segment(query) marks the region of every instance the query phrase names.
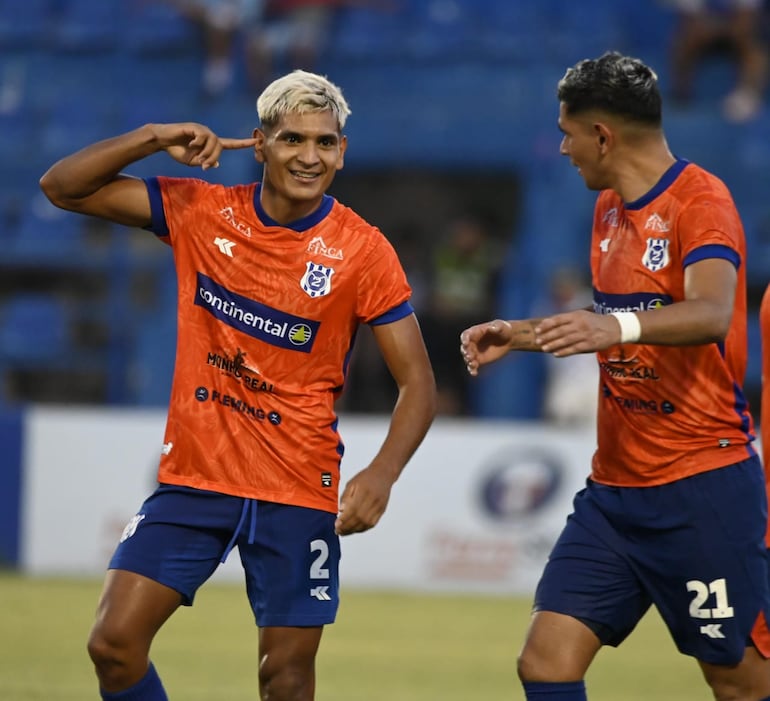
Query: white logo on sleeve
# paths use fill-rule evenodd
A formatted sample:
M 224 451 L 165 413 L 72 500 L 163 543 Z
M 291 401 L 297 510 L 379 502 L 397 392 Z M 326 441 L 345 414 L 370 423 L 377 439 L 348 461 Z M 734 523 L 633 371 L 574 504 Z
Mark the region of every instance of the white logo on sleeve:
M 134 535 L 141 521 L 145 518 L 145 514 L 137 514 L 131 518 L 125 527 L 122 533 L 120 540 L 121 543 L 125 541 L 129 538 Z
M 214 244 L 219 248 L 220 252 L 230 257 L 234 257 L 233 256 L 232 248 L 236 246 L 236 243 L 225 238 L 217 237 L 214 240 Z

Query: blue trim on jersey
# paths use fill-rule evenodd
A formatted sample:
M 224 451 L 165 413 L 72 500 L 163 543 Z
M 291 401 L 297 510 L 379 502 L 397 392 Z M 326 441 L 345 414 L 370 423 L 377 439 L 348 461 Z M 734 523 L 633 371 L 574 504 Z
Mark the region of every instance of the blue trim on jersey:
M 701 260 L 717 258 L 727 260 L 735 265 L 736 269 L 740 267 L 741 261 L 739 253 L 725 244 L 710 244 L 699 247 L 688 254 L 683 261 L 683 268 Z
M 642 208 L 654 200 L 671 185 L 690 162 L 685 159 L 677 159 L 675 163 L 667 170 L 651 190 L 633 202 L 624 203 L 626 210 L 637 210 Z
M 415 312 L 410 302 L 408 300 L 395 307 L 369 322 L 368 322 L 370 326 L 376 326 L 391 323 L 405 318 Z
M 291 229 L 297 232 L 302 232 L 316 225 L 326 217 L 332 209 L 334 202 L 334 198 L 328 195 L 323 195 L 321 205 L 312 213 L 302 218 L 286 224 L 281 224 L 270 217 L 265 211 L 261 204 L 260 198 L 261 190 L 261 182 L 255 187 L 254 200 L 254 207 L 259 218 L 265 226 L 278 226 Z
M 157 177 L 150 177 L 144 179 L 148 192 L 151 209 L 151 224 L 148 229 L 160 237 L 170 236 L 163 206 L 160 184 Z
M 742 389 L 738 383 L 734 381 L 733 388 L 735 399 L 734 409 L 741 420 L 741 429 L 750 441 L 754 441 L 755 437 L 749 430 L 749 415 L 748 402 L 744 394 Z M 752 443 L 748 442 L 747 447 L 748 451 L 751 456 L 755 456 L 756 452 Z

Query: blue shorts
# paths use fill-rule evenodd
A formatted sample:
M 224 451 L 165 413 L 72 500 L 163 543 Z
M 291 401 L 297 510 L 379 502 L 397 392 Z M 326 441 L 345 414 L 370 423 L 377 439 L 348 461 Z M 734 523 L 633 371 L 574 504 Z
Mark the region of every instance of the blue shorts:
M 587 487 L 576 494 L 573 511 L 552 551 L 536 591 L 534 609 L 563 613 L 582 620 L 598 635 L 603 644 L 616 646 L 624 640 L 652 604 L 658 609 L 680 651 L 710 664 L 734 665 L 742 659 L 759 611 L 770 612 L 767 552 L 764 541 L 767 511 L 764 477 L 759 459 L 754 457 L 737 464 L 692 476 L 669 484 L 646 488 L 612 487 L 588 481 Z
M 334 530 L 335 514 L 319 510 L 242 498 L 179 486 L 161 485 L 145 502 L 126 527 L 120 542 L 109 564 L 109 569 L 123 569 L 143 575 L 179 592 L 185 605 L 191 605 L 197 590 L 226 558 L 232 548 L 237 545 L 244 570 L 247 592 L 258 626 L 318 626 L 334 622 L 339 602 L 339 575 L 340 543 Z

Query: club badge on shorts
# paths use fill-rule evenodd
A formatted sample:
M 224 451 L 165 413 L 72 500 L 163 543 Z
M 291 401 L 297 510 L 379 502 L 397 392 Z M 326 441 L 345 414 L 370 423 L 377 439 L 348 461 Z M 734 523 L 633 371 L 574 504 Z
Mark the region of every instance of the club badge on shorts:
M 331 279 L 334 272 L 332 268 L 319 264 L 308 261 L 306 264 L 307 268 L 300 282 L 302 289 L 311 297 L 315 298 L 329 294 L 331 290 Z

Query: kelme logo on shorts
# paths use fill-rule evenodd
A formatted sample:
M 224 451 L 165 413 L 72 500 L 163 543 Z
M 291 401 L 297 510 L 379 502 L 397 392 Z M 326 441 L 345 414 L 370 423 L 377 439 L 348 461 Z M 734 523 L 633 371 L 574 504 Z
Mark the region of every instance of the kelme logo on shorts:
M 218 284 L 202 273 L 198 273 L 195 304 L 204 308 L 217 319 L 246 334 L 272 345 L 287 349 L 310 353 L 321 322 L 311 320 L 285 313 L 233 292 Z

